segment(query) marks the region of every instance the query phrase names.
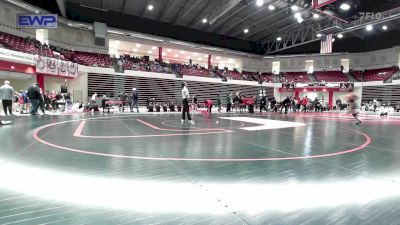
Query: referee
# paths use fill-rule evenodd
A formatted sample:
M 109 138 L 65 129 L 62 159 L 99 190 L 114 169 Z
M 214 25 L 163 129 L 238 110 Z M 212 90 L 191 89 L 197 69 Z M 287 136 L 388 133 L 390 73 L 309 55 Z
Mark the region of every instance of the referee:
M 182 85 L 182 95 L 183 103 L 182 116 L 181 123 L 184 124 L 185 120 L 185 112 L 187 115 L 189 123 L 193 125 L 195 124 L 194 121 L 191 120 L 191 117 L 189 111 L 189 91 L 187 87 L 187 83 L 185 82 L 183 82 Z

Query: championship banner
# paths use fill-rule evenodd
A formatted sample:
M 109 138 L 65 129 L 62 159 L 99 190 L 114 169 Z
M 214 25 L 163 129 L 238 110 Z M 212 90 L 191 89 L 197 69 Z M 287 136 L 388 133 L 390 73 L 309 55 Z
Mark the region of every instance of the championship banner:
M 60 73 L 57 73 L 61 76 L 69 76 L 68 73 L 68 62 L 59 59 L 58 62 L 58 72 Z
M 46 68 L 47 74 L 58 75 L 58 69 L 57 60 L 55 59 L 46 57 L 45 59 L 46 63 Z
M 68 64 L 68 76 L 76 78 L 78 75 L 78 64 L 76 63 L 71 62 L 67 62 Z
M 47 73 L 46 65 L 46 61 L 45 57 L 43 57 L 39 56 L 39 57 L 35 59 L 36 63 L 36 72 L 41 73 Z
M 36 60 L 36 71 L 39 73 L 55 75 L 66 77 L 71 77 L 76 78 L 78 75 L 78 64 L 76 63 L 71 62 L 59 59 L 50 58 L 46 57 L 37 57 Z

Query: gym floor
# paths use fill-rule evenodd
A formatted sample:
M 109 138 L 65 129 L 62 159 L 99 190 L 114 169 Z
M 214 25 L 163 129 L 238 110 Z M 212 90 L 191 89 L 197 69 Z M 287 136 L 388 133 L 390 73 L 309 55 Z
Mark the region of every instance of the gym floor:
M 400 224 L 399 212 L 400 208 L 400 117 L 381 118 L 373 115 L 362 115 L 363 125 L 355 125 L 352 116 L 342 113 L 297 113 L 286 115 L 276 113 L 252 114 L 213 114 L 209 116 L 193 114 L 197 125 L 181 124 L 179 114 L 100 114 L 91 115 L 77 115 L 22 117 L 15 118 L 12 125 L 0 127 L 1 144 L 0 151 L 0 224 L 236 224 Z

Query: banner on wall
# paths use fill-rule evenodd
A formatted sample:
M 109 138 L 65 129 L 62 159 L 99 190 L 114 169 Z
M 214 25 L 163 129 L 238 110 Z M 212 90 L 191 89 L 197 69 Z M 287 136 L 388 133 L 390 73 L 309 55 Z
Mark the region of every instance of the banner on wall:
M 36 60 L 36 72 L 41 73 L 54 75 L 66 77 L 73 77 L 73 78 L 77 77 L 78 73 L 78 67 L 77 63 L 75 63 L 59 59 L 57 59 L 46 57 L 38 57 Z

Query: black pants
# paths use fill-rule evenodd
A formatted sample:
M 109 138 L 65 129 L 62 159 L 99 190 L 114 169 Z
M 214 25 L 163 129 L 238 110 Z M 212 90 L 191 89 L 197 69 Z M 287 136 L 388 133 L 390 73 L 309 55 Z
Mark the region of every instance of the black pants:
M 135 109 L 136 107 L 138 113 L 139 111 L 138 104 L 138 100 L 136 99 L 132 99 L 131 106 L 130 108 L 132 113 L 134 107 Z
M 265 111 L 268 111 L 267 107 L 266 109 L 266 104 L 260 104 L 260 114 L 264 108 Z
M 189 110 L 189 102 L 186 98 L 184 99 L 183 100 L 183 104 L 182 115 L 182 119 L 185 120 L 185 114 L 186 112 L 189 121 L 191 121 L 191 118 Z
M 231 106 L 233 106 L 229 103 L 228 102 L 226 112 L 230 112 L 231 110 Z
M 44 115 L 45 111 L 45 105 L 43 100 L 39 100 L 39 107 L 40 109 L 43 113 Z
M 12 100 L 2 100 L 3 109 L 5 113 L 6 116 L 7 114 L 7 108 L 10 115 L 12 114 Z
M 212 103 L 209 107 L 208 105 L 208 111 L 211 115 L 211 111 L 213 106 L 213 105 Z
M 57 110 L 58 106 L 57 104 L 57 100 L 51 100 L 51 103 L 53 111 Z

